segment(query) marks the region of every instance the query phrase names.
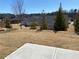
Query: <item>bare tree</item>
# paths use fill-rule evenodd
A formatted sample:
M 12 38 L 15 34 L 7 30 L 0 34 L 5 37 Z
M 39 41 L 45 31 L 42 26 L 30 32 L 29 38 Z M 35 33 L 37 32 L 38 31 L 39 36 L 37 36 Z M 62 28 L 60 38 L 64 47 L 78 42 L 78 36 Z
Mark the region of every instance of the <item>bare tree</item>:
M 21 22 L 24 18 L 25 9 L 24 8 L 24 0 L 14 0 L 14 2 L 12 4 L 12 8 L 13 12 L 16 16 L 18 21 L 16 22 L 20 23 L 21 23 Z M 22 24 L 20 24 L 21 29 L 22 28 Z
M 13 4 L 12 5 L 12 9 L 14 14 L 16 15 L 20 15 L 24 13 L 25 12 L 24 5 L 24 0 L 14 0 Z

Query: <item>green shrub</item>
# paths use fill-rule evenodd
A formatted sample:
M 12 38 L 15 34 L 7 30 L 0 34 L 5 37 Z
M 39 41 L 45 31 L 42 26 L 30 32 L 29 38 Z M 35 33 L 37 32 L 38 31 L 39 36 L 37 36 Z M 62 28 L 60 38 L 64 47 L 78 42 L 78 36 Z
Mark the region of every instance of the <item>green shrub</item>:
M 30 26 L 32 27 L 29 29 L 36 29 L 37 24 L 34 22 L 32 22 Z
M 11 23 L 10 25 L 10 20 L 7 18 L 4 19 L 5 28 L 12 28 Z
M 42 18 L 40 24 L 41 22 L 40 26 L 40 30 L 48 30 L 48 26 L 46 16 L 45 14 L 42 14 Z

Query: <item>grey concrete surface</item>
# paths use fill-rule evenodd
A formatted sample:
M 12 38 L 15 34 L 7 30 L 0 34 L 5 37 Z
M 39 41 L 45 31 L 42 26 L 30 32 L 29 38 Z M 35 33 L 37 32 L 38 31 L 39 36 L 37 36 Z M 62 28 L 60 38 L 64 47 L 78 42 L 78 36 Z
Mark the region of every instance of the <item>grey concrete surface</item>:
M 64 49 L 53 47 L 46 46 L 34 44 L 28 43 L 26 43 L 26 44 L 22 46 L 22 47 L 18 49 L 14 52 L 3 59 L 79 59 L 79 51 L 76 51 Z

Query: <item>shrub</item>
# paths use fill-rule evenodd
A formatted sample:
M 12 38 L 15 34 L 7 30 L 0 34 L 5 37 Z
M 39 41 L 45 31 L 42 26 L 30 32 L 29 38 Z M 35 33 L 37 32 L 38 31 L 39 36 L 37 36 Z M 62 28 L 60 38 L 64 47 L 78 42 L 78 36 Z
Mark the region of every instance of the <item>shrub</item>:
M 10 20 L 6 19 L 5 18 L 4 24 L 5 22 L 5 28 L 12 28 L 11 23 L 10 25 Z
M 45 14 L 42 14 L 41 25 L 40 23 L 41 27 L 40 25 L 40 30 L 48 30 L 48 28 L 46 16 Z
M 37 24 L 34 22 L 32 22 L 30 26 L 32 27 L 29 29 L 36 29 Z

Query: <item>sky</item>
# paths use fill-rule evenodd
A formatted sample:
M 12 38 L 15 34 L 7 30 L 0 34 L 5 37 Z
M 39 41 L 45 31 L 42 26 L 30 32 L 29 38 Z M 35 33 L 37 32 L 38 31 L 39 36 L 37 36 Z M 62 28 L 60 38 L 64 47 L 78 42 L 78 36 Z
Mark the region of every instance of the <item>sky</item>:
M 24 0 L 24 4 L 25 12 L 28 13 L 41 13 L 43 9 L 44 10 L 46 11 L 44 12 L 50 12 L 57 11 L 61 1 L 62 5 L 62 6 L 64 10 L 68 10 L 77 8 L 78 10 L 79 6 L 79 0 Z M 12 7 L 13 6 L 11 5 L 16 3 L 12 3 L 15 1 L 13 0 L 0 0 L 0 13 L 13 13 Z

